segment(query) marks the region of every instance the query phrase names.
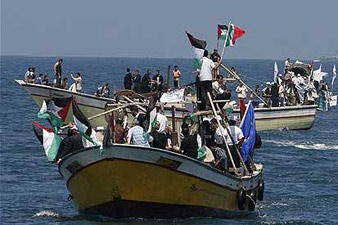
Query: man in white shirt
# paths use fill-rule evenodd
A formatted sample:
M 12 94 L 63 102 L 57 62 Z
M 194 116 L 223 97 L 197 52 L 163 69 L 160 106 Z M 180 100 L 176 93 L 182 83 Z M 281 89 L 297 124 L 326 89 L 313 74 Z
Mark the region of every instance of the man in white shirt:
M 244 100 L 246 98 L 248 90 L 242 83 L 239 83 L 239 85 L 236 89 L 236 92 L 239 99 L 243 99 Z
M 208 52 L 209 51 L 205 50 L 204 55 L 202 59 L 202 64 L 199 76 L 200 96 L 201 103 L 200 106 L 200 110 L 210 109 L 210 104 L 208 99 L 207 92 L 212 93 L 212 78 L 213 70 L 214 70 L 218 69 L 212 60 L 208 58 Z

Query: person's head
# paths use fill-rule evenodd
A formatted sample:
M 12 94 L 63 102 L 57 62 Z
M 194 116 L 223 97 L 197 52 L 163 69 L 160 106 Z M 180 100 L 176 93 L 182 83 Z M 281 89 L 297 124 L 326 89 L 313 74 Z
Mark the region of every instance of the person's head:
M 160 74 L 160 71 L 158 70 L 156 70 L 156 75 Z
M 218 127 L 218 123 L 216 118 L 212 118 L 214 119 L 211 119 L 210 123 L 210 127 L 212 130 L 216 130 Z
M 216 142 L 213 140 L 208 144 L 208 147 L 212 150 L 214 150 L 217 146 Z
M 146 73 L 149 74 L 151 74 L 150 69 L 147 69 Z
M 111 87 L 110 86 L 109 83 L 106 83 L 105 86 L 107 88 Z
M 256 85 L 255 88 L 258 89 L 259 89 L 259 85 Z
M 229 125 L 231 126 L 235 126 L 237 121 L 235 120 L 237 119 L 236 116 L 232 115 L 229 117 Z
M 122 125 L 123 122 L 121 118 L 118 118 L 116 121 L 116 125 Z
M 76 134 L 77 133 L 77 129 L 73 127 L 72 127 L 68 129 L 67 136 L 71 136 Z
M 223 76 L 221 75 L 217 75 L 216 79 L 219 84 L 223 84 Z
M 239 87 L 242 87 L 243 85 L 244 84 L 240 82 L 239 85 Z
M 63 59 L 60 58 L 58 61 L 59 63 L 63 63 Z
M 63 80 L 64 82 L 68 82 L 68 78 L 66 76 Z
M 43 74 L 41 72 L 39 75 L 39 78 L 42 78 L 43 76 Z
M 290 58 L 288 56 L 287 61 L 290 61 Z
M 176 64 L 174 67 L 174 70 L 177 70 L 178 68 L 178 66 Z
M 266 86 L 269 87 L 270 87 L 271 83 L 270 82 L 266 82 Z
M 44 79 L 48 80 L 49 76 L 47 73 L 46 75 L 44 75 L 43 79 L 44 77 Z
M 207 50 L 204 50 L 204 54 L 203 55 L 204 57 L 208 57 L 209 54 Z
M 135 71 L 135 74 L 139 74 L 139 70 L 137 68 Z
M 78 72 L 76 73 L 77 77 L 81 77 L 81 76 L 80 72 Z
M 217 53 L 219 51 L 216 49 L 214 49 L 214 53 Z
M 130 72 L 130 68 L 128 68 L 125 70 L 129 73 Z
M 184 136 L 189 135 L 190 131 L 189 125 L 187 123 L 183 123 L 181 127 L 182 133 Z
M 135 106 L 132 106 L 130 107 L 131 113 L 134 117 L 138 114 L 139 110 L 137 106 L 133 105 Z

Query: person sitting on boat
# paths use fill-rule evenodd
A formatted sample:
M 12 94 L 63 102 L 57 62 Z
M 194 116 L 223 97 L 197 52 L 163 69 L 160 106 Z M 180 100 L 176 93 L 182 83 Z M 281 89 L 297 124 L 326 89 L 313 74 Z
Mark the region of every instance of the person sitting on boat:
M 57 59 L 59 60 L 55 63 L 54 67 L 55 79 L 56 83 L 55 81 L 55 87 L 59 87 L 58 88 L 61 86 L 62 74 L 62 67 L 63 59 Z
M 139 112 L 139 108 L 138 107 L 134 105 L 135 106 L 131 106 L 130 109 L 132 116 L 134 116 L 134 121 L 136 121 L 136 120 L 140 122 L 140 126 L 144 127 L 143 126 L 144 121 L 145 123 L 146 118 L 146 114 L 142 113 L 144 112 Z
M 131 90 L 132 88 L 132 75 L 129 68 L 127 68 L 126 71 L 127 71 L 124 77 L 124 88 L 127 90 Z
M 60 88 L 67 90 L 68 90 L 68 78 L 67 77 L 62 80 Z
M 214 95 L 216 100 L 229 100 L 231 96 L 231 93 L 227 91 L 224 84 L 223 83 L 223 76 L 221 75 L 217 75 L 216 79 L 212 84 L 213 91 L 213 95 Z M 224 103 L 218 103 L 221 109 L 226 104 Z
M 143 93 L 147 93 L 151 91 L 151 73 L 149 69 L 148 69 L 146 73 L 144 75 L 142 79 L 142 91 Z
M 126 139 L 128 131 L 123 127 L 123 123 L 122 119 L 118 118 L 115 122 L 116 123 L 114 129 L 114 142 L 119 144 L 123 144 L 126 143 Z
M 35 84 L 40 84 L 41 86 L 43 78 L 43 74 L 41 73 L 40 73 L 35 82 Z
M 286 96 L 285 83 L 283 80 L 282 82 L 279 86 L 278 92 L 279 96 L 279 98 L 280 106 L 284 106 L 286 103 Z
M 223 148 L 225 148 L 225 144 L 224 142 L 223 135 L 225 135 L 226 137 L 227 134 L 224 127 L 219 127 L 218 123 L 216 118 L 212 118 L 210 122 L 210 128 L 214 131 L 213 135 L 213 139 L 212 140 L 208 145 L 209 148 L 210 146 L 210 144 L 214 142 L 216 143 L 218 147 Z
M 51 83 L 49 81 L 49 76 L 47 73 L 45 76 L 44 74 L 42 81 L 42 85 L 52 86 L 51 85 Z
M 269 107 L 271 103 L 270 104 L 271 94 L 271 84 L 270 82 L 266 82 L 266 86 L 265 86 L 262 91 L 263 95 L 262 93 L 263 100 L 269 105 L 266 105 L 264 106 Z
M 213 165 L 217 168 L 223 171 L 225 171 L 227 167 L 227 160 L 226 153 L 224 149 L 219 147 L 216 143 L 217 142 L 212 142 L 209 147 L 211 151 L 213 154 L 214 158 Z
M 153 138 L 148 134 L 144 134 L 144 130 L 142 126 L 140 125 L 140 121 L 136 120 L 134 120 L 133 125 L 134 126 L 130 128 L 127 135 L 127 143 L 129 144 L 141 146 L 150 147 L 149 141 L 150 142 L 152 142 Z
M 183 123 L 181 127 L 181 130 L 184 137 L 181 143 L 180 149 L 183 154 L 194 159 L 197 159 L 198 153 L 198 149 L 199 147 L 197 139 L 198 139 L 198 134 L 196 133 L 193 135 L 190 134 L 190 128 L 188 124 L 187 123 Z
M 154 89 L 157 91 L 162 91 L 163 87 L 163 76 L 161 75 L 159 70 L 156 70 L 155 76 L 154 76 L 152 80 Z
M 181 74 L 180 69 L 179 71 L 177 64 L 176 66 L 175 64 L 174 69 L 172 72 L 174 84 L 174 88 L 180 88 L 180 80 Z
M 254 107 L 255 108 L 259 107 L 260 99 L 256 96 L 259 96 L 260 98 L 261 92 L 258 84 L 257 86 L 256 84 L 255 88 L 254 93 L 255 91 L 255 94 L 251 93 L 250 98 L 252 101 L 252 103 Z
M 142 93 L 141 77 L 141 76 L 138 69 L 136 69 L 132 79 L 133 79 L 133 91 L 135 91 L 137 93 Z
M 153 131 L 152 132 L 153 138 L 152 147 L 162 149 L 166 149 L 167 143 L 167 137 L 166 132 L 161 132 L 160 127 L 161 126 L 159 121 L 157 121 Z
M 107 98 L 111 97 L 110 96 L 110 84 L 108 83 L 106 83 L 103 87 L 102 89 L 101 96 Z
M 62 141 L 61 141 L 58 152 L 56 158 L 58 163 L 64 156 L 65 156 L 73 152 L 75 152 L 84 148 L 83 144 L 82 143 L 82 136 L 76 128 L 72 125 L 71 126 L 68 130 L 67 135 Z
M 28 83 L 29 83 L 29 81 L 33 73 L 32 71 L 32 67 L 29 67 L 26 72 L 24 78 L 25 82 Z
M 242 130 L 235 124 L 237 123 L 236 118 L 233 114 L 229 119 L 229 129 L 230 135 L 226 135 L 227 139 L 227 141 L 232 157 L 234 161 L 235 166 L 238 168 L 240 167 L 240 159 L 237 152 L 236 148 L 239 149 L 244 141 L 244 138 L 245 140 Z M 231 164 L 229 156 L 227 156 L 228 160 L 227 165 L 229 165 L 229 167 L 232 167 Z
M 292 81 L 291 83 L 289 83 L 286 89 L 287 101 L 287 105 L 292 106 L 297 104 L 297 98 L 298 94 L 294 84 Z
M 82 90 L 82 78 L 80 73 L 78 71 L 75 76 L 75 78 L 72 73 L 71 75 L 72 79 L 76 82 L 74 83 L 70 86 L 69 90 L 73 92 L 81 92 Z

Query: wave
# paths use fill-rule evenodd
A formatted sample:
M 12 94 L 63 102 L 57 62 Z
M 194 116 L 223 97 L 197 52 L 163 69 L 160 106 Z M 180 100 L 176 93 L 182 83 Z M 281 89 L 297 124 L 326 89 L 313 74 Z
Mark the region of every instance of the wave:
M 61 216 L 57 213 L 49 210 L 43 210 L 33 215 L 33 217 L 47 217 L 58 218 Z
M 322 144 L 307 142 L 299 143 L 292 141 L 283 141 L 267 140 L 263 140 L 263 142 L 271 143 L 275 144 L 280 147 L 280 146 L 287 147 L 295 147 L 300 149 L 309 150 L 338 150 L 338 145 L 330 145 Z

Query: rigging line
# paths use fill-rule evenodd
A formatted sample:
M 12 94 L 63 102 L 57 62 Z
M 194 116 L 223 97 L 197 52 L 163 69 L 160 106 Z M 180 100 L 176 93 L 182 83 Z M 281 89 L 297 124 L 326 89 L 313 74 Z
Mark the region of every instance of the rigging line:
M 242 74 L 238 75 L 241 77 L 244 77 L 258 82 L 262 84 L 265 84 L 265 82 L 261 80 L 256 79 Z

